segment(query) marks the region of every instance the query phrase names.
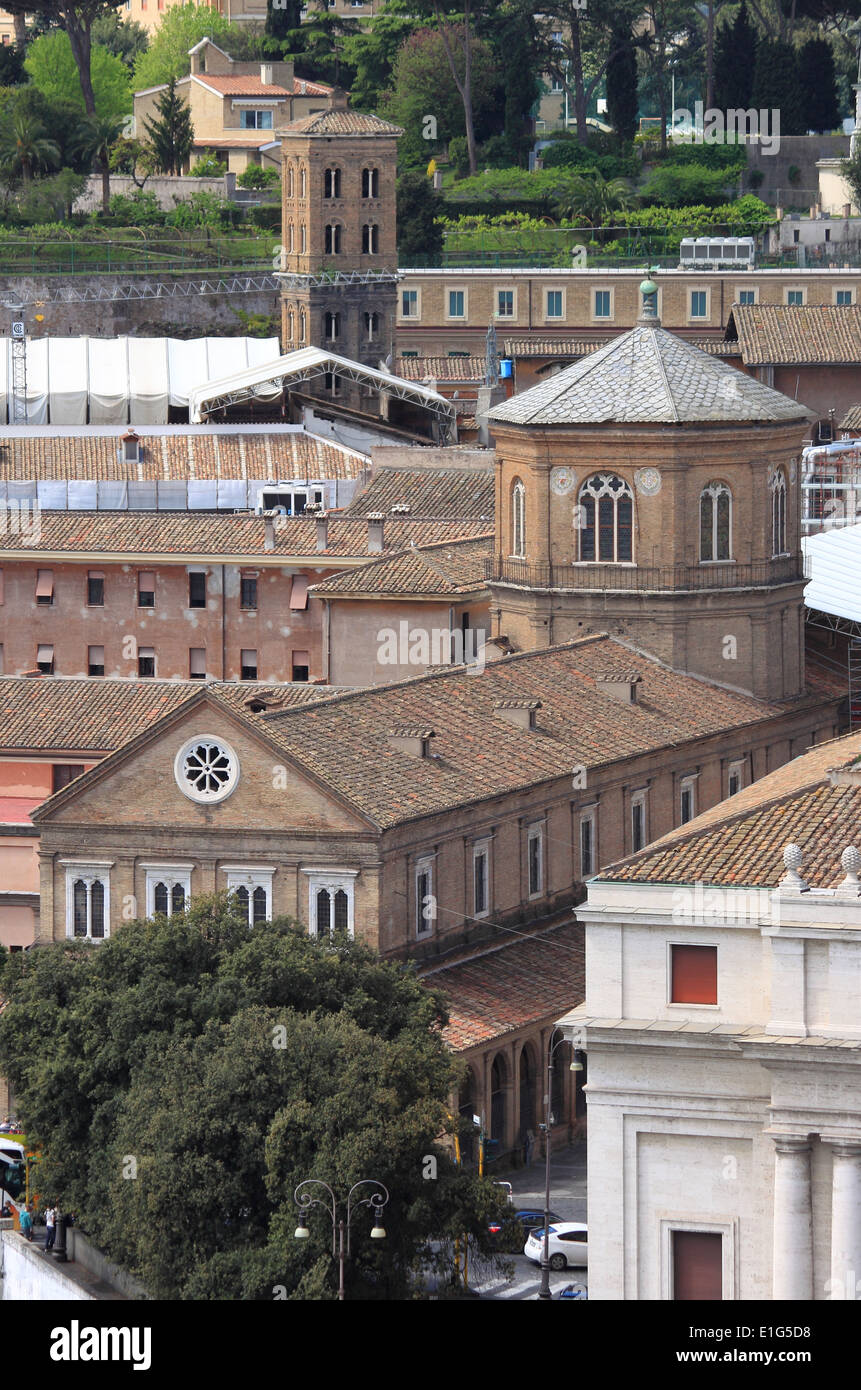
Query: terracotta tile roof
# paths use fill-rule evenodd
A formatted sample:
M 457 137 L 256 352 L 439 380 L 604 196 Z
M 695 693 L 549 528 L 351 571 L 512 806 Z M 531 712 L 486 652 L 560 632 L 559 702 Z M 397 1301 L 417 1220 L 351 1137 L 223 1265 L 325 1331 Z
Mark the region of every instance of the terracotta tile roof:
M 495 507 L 494 474 L 492 466 L 484 469 L 379 468 L 366 489 L 353 498 L 345 510 L 344 515 L 355 517 L 377 512 L 391 515 L 393 507 L 408 504 L 410 518 L 464 518 L 492 521 Z
M 850 408 L 841 421 L 839 425 L 839 429 L 854 434 L 861 434 L 861 404 Z
M 367 467 L 367 458 L 354 450 L 302 431 L 184 430 L 176 426 L 158 430 L 136 429 L 142 445 L 142 462 L 133 465 L 122 461 L 118 455 L 119 441 L 127 426 L 109 428 L 90 427 L 69 434 L 7 429 L 0 440 L 0 481 L 23 481 L 61 479 L 147 481 L 151 480 L 224 479 L 297 480 L 354 479 Z
M 533 1023 L 556 1018 L 585 998 L 584 928 L 573 921 L 522 939 L 512 938 L 500 948 L 499 944 L 465 961 L 420 972 L 425 984 L 444 993 L 449 1009 L 449 1022 L 443 1034 L 453 1051 L 463 1051 Z
M 218 135 L 207 138 L 201 137 L 194 137 L 191 148 L 200 149 L 208 149 L 241 148 L 258 149 L 266 146 L 280 143 L 275 137 L 274 132 L 270 131 L 264 134 L 256 136 L 251 134 L 240 137 L 227 137 Z
M 222 94 L 237 97 L 261 97 L 287 99 L 293 92 L 278 84 L 264 84 L 259 76 L 251 75 L 229 76 L 231 75 L 195 74 L 196 80 L 202 85 Z M 320 87 L 319 94 L 327 94 L 329 89 Z
M 0 750 L 6 754 L 23 749 L 34 751 L 75 750 L 82 756 L 85 752 L 108 753 L 139 734 L 201 690 L 202 681 L 133 680 L 0 676 Z M 312 685 L 269 686 L 250 682 L 211 682 L 207 688 L 241 712 L 252 715 L 247 706 L 250 700 L 274 702 L 308 703 L 332 692 Z
M 527 359 L 540 357 L 577 359 L 589 355 L 606 344 L 609 338 L 605 337 L 599 339 L 506 339 L 503 343 L 503 357 Z M 712 338 L 693 338 L 684 334 L 678 334 L 682 340 L 697 347 L 702 351 L 717 356 L 739 356 L 738 342 Z
M 486 359 L 482 356 L 460 357 L 438 356 L 428 357 L 396 357 L 393 368 L 394 374 L 406 380 L 417 381 L 434 380 L 440 383 L 463 382 L 484 384 L 486 372 Z
M 387 597 L 404 594 L 427 596 L 455 595 L 485 588 L 484 560 L 492 555 L 493 535 L 491 531 L 485 538 L 446 542 L 420 549 L 410 549 L 390 558 L 384 558 L 331 577 L 311 587 L 310 591 L 320 596 L 333 597 L 338 596 Z
M 270 733 L 290 755 L 351 801 L 378 826 L 387 827 L 569 776 L 574 763 L 593 769 L 766 720 L 784 709 L 672 672 L 604 634 L 557 647 L 523 653 L 489 663 L 480 675 L 462 667 L 321 701 L 315 708 L 265 716 Z M 642 677 L 636 704 L 624 705 L 595 684 L 600 671 L 621 661 Z M 388 735 L 394 725 L 435 728 L 432 757 L 418 758 L 392 748 Z M 542 701 L 534 731 L 516 727 L 495 709 L 497 702 L 508 699 Z
M 801 877 L 812 887 L 832 887 L 844 877 L 839 858 L 846 846 L 857 843 L 861 818 L 861 774 L 854 784 L 831 786 L 828 774 L 832 769 L 849 767 L 861 757 L 861 733 L 857 732 L 812 749 L 681 827 L 669 833 L 640 854 L 604 868 L 598 877 L 604 880 L 663 883 L 699 883 L 774 888 L 785 873 L 782 856 L 786 844 L 797 843 L 805 853 Z
M 294 120 L 281 128 L 286 132 L 311 136 L 332 136 L 375 137 L 386 136 L 399 137 L 404 134 L 403 128 L 375 116 L 341 108 L 328 108 L 323 111 Z
M 727 338 L 735 330 L 745 365 L 856 365 L 861 363 L 861 305 L 808 305 L 800 306 L 768 305 L 734 306 L 727 326 Z

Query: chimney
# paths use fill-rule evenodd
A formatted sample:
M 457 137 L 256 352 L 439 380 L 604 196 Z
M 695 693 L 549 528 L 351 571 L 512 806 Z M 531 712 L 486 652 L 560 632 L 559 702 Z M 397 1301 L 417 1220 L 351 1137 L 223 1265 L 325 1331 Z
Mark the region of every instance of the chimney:
M 272 63 L 261 63 L 260 68 L 260 79 L 262 84 L 266 86 L 273 84 L 273 67 Z
M 415 758 L 424 759 L 429 756 L 429 740 L 436 736 L 434 729 L 408 728 L 401 727 L 390 730 L 388 737 L 388 744 L 392 750 L 404 753 Z
M 330 91 L 329 98 L 329 108 L 333 110 L 348 110 L 348 93 L 342 88 L 336 86 Z
M 380 512 L 374 512 L 367 515 L 368 527 L 368 553 L 381 553 L 383 549 L 384 514 Z
M 264 551 L 269 552 L 274 551 L 275 547 L 275 521 L 274 516 L 268 515 L 264 515 Z
M 637 687 L 642 678 L 639 674 L 620 671 L 608 671 L 596 676 L 596 688 L 622 704 L 632 704 L 637 703 Z
M 328 547 L 328 513 L 324 512 L 316 516 L 316 550 L 319 552 L 325 551 Z
M 542 707 L 542 703 L 539 699 L 535 701 L 500 701 L 495 703 L 494 708 L 495 713 L 508 722 L 522 729 L 535 729 L 535 721 L 536 711 Z

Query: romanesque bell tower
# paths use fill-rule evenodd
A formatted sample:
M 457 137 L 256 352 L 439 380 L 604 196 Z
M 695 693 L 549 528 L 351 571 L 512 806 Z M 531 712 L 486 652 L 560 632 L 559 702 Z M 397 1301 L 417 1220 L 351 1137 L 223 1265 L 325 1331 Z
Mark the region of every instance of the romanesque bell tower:
M 496 540 L 490 583 L 495 635 L 505 635 L 521 650 L 566 641 L 597 631 L 609 631 L 679 670 L 772 701 L 796 698 L 804 691 L 802 570 L 800 550 L 800 453 L 810 414 L 805 407 L 663 330 L 656 312 L 657 287 L 648 280 L 641 287 L 644 308 L 635 328 L 548 380 L 494 408 L 489 416 L 497 453 Z
M 375 116 L 351 111 L 345 91 L 333 89 L 327 109 L 293 122 L 280 131 L 282 147 L 282 340 L 285 353 L 310 346 L 328 349 L 342 357 L 375 367 L 394 351 L 397 298 L 396 186 L 397 142 L 402 129 Z M 315 394 L 337 395 L 348 400 L 359 391 L 348 382 L 328 378 L 316 384 Z

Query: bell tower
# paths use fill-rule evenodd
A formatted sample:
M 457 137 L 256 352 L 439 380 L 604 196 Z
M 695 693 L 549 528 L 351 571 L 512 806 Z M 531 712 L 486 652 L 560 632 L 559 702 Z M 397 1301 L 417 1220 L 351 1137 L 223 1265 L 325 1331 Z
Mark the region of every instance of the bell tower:
M 377 117 L 350 110 L 347 94 L 335 87 L 324 110 L 292 122 L 280 131 L 282 150 L 282 341 L 284 353 L 313 346 L 373 367 L 394 352 L 397 291 L 396 194 L 397 141 L 404 130 Z M 328 375 L 313 383 L 316 394 L 345 399 L 358 398 L 359 386 Z
M 643 309 L 634 329 L 544 382 L 494 408 L 488 415 L 497 451 L 496 540 L 489 581 L 495 635 L 505 635 L 521 650 L 606 631 L 659 658 L 672 668 L 766 700 L 787 700 L 803 694 L 803 580 L 800 550 L 800 453 L 810 414 L 805 407 L 663 330 L 656 312 L 657 287 L 650 280 L 642 284 Z

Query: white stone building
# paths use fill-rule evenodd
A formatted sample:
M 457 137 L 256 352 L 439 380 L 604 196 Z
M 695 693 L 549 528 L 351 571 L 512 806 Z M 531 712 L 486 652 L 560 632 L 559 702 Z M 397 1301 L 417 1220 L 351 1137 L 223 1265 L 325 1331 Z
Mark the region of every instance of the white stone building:
M 810 751 L 591 881 L 579 918 L 586 924 L 586 1002 L 562 1020 L 567 1037 L 588 1051 L 590 1297 L 602 1299 L 856 1299 L 861 1291 L 861 885 L 858 877 L 861 837 L 861 732 Z

